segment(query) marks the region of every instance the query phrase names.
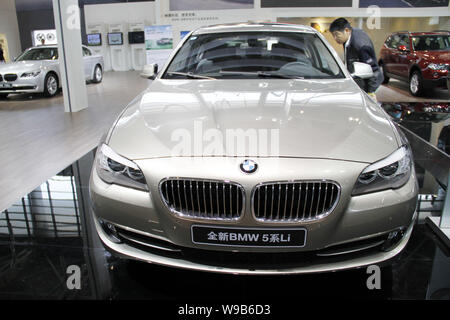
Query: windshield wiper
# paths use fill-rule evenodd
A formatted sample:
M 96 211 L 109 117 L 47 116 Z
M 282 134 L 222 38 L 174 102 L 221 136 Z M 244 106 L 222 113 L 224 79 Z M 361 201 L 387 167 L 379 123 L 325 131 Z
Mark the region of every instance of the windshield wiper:
M 218 73 L 222 74 L 226 74 L 247 75 L 254 75 L 259 77 L 270 78 L 294 79 L 304 79 L 304 77 L 297 76 L 284 74 L 272 72 L 257 71 L 257 72 L 236 71 L 222 71 L 222 70 Z
M 214 80 L 217 79 L 212 77 L 200 75 L 199 74 L 195 74 L 191 72 L 183 73 L 185 72 L 167 72 L 168 75 L 177 75 L 184 76 L 191 79 L 207 79 Z

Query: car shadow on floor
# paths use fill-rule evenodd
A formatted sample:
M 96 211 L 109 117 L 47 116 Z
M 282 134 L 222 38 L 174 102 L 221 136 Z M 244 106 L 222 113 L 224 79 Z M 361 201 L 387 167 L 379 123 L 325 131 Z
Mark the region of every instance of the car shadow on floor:
M 391 80 L 389 83 L 384 85 L 386 87 L 396 91 L 401 94 L 417 100 L 418 102 L 426 100 L 430 100 L 430 99 L 434 101 L 439 100 L 450 101 L 450 93 L 448 89 L 442 88 L 432 88 L 425 91 L 422 97 L 416 97 L 412 95 L 409 91 L 409 85 L 407 82 Z
M 131 260 L 124 260 L 116 267 L 114 280 L 118 294 L 114 299 L 162 299 L 187 301 L 198 300 L 207 301 L 248 300 L 262 302 L 275 302 L 300 301 L 297 299 L 305 299 L 331 297 L 335 298 L 372 299 L 390 299 L 392 295 L 392 267 L 386 266 L 381 268 L 381 289 L 368 290 L 367 283 L 369 275 L 366 268 L 352 270 L 327 273 L 303 275 L 275 275 L 271 276 L 251 275 L 236 275 L 209 273 L 182 270 L 173 268 L 158 266 Z M 123 290 L 124 286 L 135 290 Z M 135 296 L 130 296 L 130 292 L 134 292 Z M 124 277 L 119 276 L 122 272 Z M 127 295 L 122 295 L 125 291 Z

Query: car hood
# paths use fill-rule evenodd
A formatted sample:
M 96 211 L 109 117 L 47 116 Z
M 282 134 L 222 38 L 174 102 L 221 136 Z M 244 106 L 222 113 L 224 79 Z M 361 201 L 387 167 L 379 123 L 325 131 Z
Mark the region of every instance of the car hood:
M 148 89 L 132 102 L 117 121 L 106 142 L 119 154 L 133 160 L 174 156 L 246 156 L 250 157 L 267 156 L 337 159 L 371 163 L 392 153 L 398 146 L 396 136 L 386 113 L 363 93 L 351 79 L 317 80 L 295 80 L 272 79 L 268 80 L 154 80 Z M 244 138 L 240 145 L 236 136 Z
M 450 62 L 450 51 L 417 51 L 416 54 L 421 57 L 421 58 L 430 62 L 431 63 L 444 63 L 449 64 Z
M 43 65 L 43 61 L 18 61 L 20 62 L 15 62 L 4 64 L 0 64 L 0 74 L 11 73 L 15 73 L 20 74 L 18 73 L 33 71 L 38 69 L 42 67 Z

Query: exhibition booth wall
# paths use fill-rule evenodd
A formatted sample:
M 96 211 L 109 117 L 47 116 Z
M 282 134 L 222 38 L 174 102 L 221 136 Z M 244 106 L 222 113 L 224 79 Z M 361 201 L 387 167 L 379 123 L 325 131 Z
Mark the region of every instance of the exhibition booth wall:
M 324 35 L 330 43 L 342 55 L 342 48 L 336 44 L 327 30 L 333 19 L 340 16 L 347 17 L 355 27 L 363 28 L 372 38 L 377 54 L 389 33 L 402 30 L 417 31 L 450 30 L 450 11 L 448 1 L 444 0 L 438 2 L 442 7 L 434 7 L 438 1 L 402 1 L 410 7 L 396 8 L 388 7 L 387 2 L 367 0 L 326 0 L 304 1 L 281 0 L 203 1 L 164 0 L 127 2 L 123 1 L 84 0 L 79 2 L 81 9 L 81 28 L 83 43 L 87 43 L 86 34 L 100 34 L 100 44 L 91 47 L 92 52 L 103 55 L 105 63 L 105 71 L 141 70 L 144 64 L 157 61 L 161 63 L 168 54 L 179 42 L 184 34 L 200 26 L 224 23 L 255 21 L 292 23 L 308 25 L 315 23 L 322 29 Z M 48 6 L 40 7 L 36 5 L 26 8 L 23 1 L 6 0 L 0 2 L 0 42 L 5 43 L 7 57 L 11 58 L 16 56 L 23 50 L 33 45 L 31 35 L 34 30 L 55 29 L 53 14 L 50 0 Z M 146 31 L 146 43 L 129 44 L 128 34 L 131 31 Z M 108 33 L 122 34 L 120 43 L 108 44 Z M 379 26 L 372 29 L 374 15 L 380 15 Z M 166 41 L 165 45 L 155 45 L 157 36 Z M 377 9 L 366 8 L 374 4 L 382 7 Z
M 20 40 L 23 51 L 24 50 L 34 45 L 33 44 L 31 35 L 34 30 L 42 30 L 55 29 L 54 16 L 52 9 L 45 9 L 41 10 L 17 11 L 17 17 L 19 25 L 20 36 Z
M 134 69 L 140 70 L 145 63 L 145 44 L 129 44 L 128 31 L 144 31 L 144 27 L 156 24 L 155 13 L 155 2 L 150 2 L 122 3 L 110 4 L 88 5 L 84 6 L 86 29 L 87 34 L 101 34 L 101 46 L 91 46 L 91 49 L 96 53 L 103 55 L 105 63 L 105 70 L 123 71 Z M 122 41 L 123 45 L 108 45 L 108 33 L 122 33 L 123 37 Z
M 449 4 L 445 2 L 446 7 L 415 7 L 412 1 L 409 8 L 389 8 L 383 7 L 383 2 L 375 1 L 350 1 L 346 0 L 334 1 L 321 0 L 312 2 L 305 1 L 297 2 L 286 0 L 281 1 L 259 0 L 235 1 L 189 1 L 175 0 L 165 1 L 158 0 L 154 1 L 131 3 L 84 5 L 85 20 L 87 33 L 101 33 L 102 41 L 101 46 L 91 48 L 98 53 L 102 53 L 105 58 L 105 69 L 118 71 L 134 69 L 141 70 L 144 59 L 147 63 L 163 61 L 170 51 L 163 55 L 162 47 L 155 48 L 150 44 L 155 34 L 160 34 L 160 39 L 171 38 L 170 49 L 174 48 L 179 42 L 184 34 L 201 26 L 214 24 L 255 21 L 292 23 L 310 25 L 314 22 L 319 25 L 327 39 L 342 56 L 342 48 L 336 44 L 327 30 L 333 19 L 340 16 L 348 17 L 354 27 L 362 28 L 372 37 L 377 54 L 389 33 L 402 30 L 417 31 L 446 30 L 450 29 L 450 16 Z M 147 44 L 133 45 L 128 44 L 128 31 L 142 31 L 151 25 L 159 25 L 160 29 L 147 30 L 146 35 Z M 112 32 L 123 32 L 123 44 L 118 46 L 108 46 L 107 34 Z M 379 26 L 373 29 L 373 15 L 381 15 Z M 382 7 L 378 9 L 365 8 L 372 4 L 377 4 Z M 166 32 L 166 37 L 161 33 Z M 435 5 L 431 1 L 430 6 Z

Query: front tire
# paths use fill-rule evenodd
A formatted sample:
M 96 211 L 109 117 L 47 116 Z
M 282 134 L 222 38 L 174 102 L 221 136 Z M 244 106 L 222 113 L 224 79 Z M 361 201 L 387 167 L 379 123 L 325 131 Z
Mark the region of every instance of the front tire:
M 93 82 L 96 83 L 100 83 L 102 81 L 103 75 L 102 68 L 98 65 L 97 65 L 94 70 Z
M 423 94 L 424 90 L 424 83 L 423 78 L 420 72 L 421 71 L 416 70 L 414 71 L 413 71 L 410 77 L 409 85 L 409 89 L 412 95 L 416 96 L 420 96 Z
M 50 73 L 46 75 L 44 82 L 44 95 L 48 97 L 52 97 L 56 95 L 58 91 L 59 85 L 58 79 L 56 75 L 54 73 Z

